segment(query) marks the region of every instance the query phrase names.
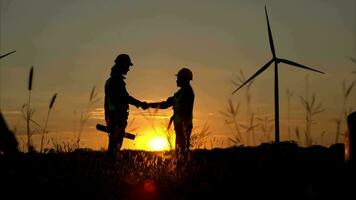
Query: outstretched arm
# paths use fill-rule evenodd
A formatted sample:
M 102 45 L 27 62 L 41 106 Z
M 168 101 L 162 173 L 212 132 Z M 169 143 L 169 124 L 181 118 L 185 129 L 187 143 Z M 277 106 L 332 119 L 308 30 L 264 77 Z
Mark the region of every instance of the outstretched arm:
M 166 101 L 158 102 L 150 103 L 147 105 L 151 108 L 161 109 L 165 109 L 169 107 L 173 106 L 174 100 L 174 98 L 173 97 L 169 97 Z
M 138 100 L 131 96 L 129 96 L 128 99 L 129 104 L 136 106 L 138 108 L 140 107 L 145 110 L 149 107 L 148 106 L 147 102 L 142 102 L 139 100 Z

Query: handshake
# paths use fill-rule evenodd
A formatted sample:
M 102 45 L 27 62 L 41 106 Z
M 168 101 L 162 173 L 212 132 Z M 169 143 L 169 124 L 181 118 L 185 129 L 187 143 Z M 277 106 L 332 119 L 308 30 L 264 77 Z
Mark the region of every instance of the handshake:
M 145 110 L 149 108 L 156 108 L 156 104 L 154 103 L 148 103 L 144 101 L 145 102 L 140 102 L 139 106 L 137 107 L 141 107 L 144 111 Z

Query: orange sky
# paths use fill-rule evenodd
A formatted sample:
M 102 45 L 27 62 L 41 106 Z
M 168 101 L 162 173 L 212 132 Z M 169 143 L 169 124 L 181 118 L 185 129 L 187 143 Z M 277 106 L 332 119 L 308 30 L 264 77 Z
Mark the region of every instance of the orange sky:
M 129 93 L 140 100 L 153 101 L 164 100 L 177 90 L 174 74 L 183 66 L 189 67 L 194 73 L 192 84 L 196 97 L 194 112 L 194 126 L 197 132 L 207 123 L 211 134 L 210 140 L 219 145 L 233 135 L 220 112 L 226 109 L 228 98 L 242 105 L 238 117 L 238 124 L 246 125 L 249 115 L 253 112 L 256 117 L 274 117 L 273 80 L 272 68 L 267 70 L 256 79 L 251 89 L 251 109 L 247 106 L 244 89 L 233 95 L 230 94 L 235 88 L 231 81 L 235 80 L 241 69 L 248 78 L 271 58 L 264 12 L 265 1 L 205 1 L 201 2 L 179 1 L 169 2 L 163 1 L 132 1 L 128 2 L 110 1 L 99 4 L 95 1 L 16 1 L 0 0 L 1 55 L 15 49 L 16 53 L 0 61 L 0 107 L 11 129 L 16 129 L 16 134 L 20 139 L 25 132 L 25 124 L 20 114 L 21 107 L 27 100 L 27 78 L 30 67 L 35 66 L 34 88 L 32 95 L 32 104 L 36 111 L 34 119 L 43 125 L 49 101 L 53 93 L 58 93 L 57 101 L 51 114 L 49 125 L 50 136 L 61 141 L 68 141 L 74 137 L 74 128 L 78 126 L 80 113 L 85 111 L 91 88 L 96 85 L 100 101 L 93 106 L 91 118 L 86 125 L 83 135 L 83 146 L 97 149 L 106 148 L 107 137 L 95 130 L 95 123 L 102 123 L 103 85 L 108 76 L 115 57 L 120 53 L 128 53 L 132 58 L 134 65 L 127 76 L 126 82 Z M 286 91 L 288 87 L 294 94 L 291 100 L 289 124 L 293 131 L 297 125 L 302 131 L 305 127 L 305 112 L 301 106 L 300 97 L 305 95 L 305 75 L 309 75 L 309 94 L 317 94 L 317 101 L 321 101 L 326 111 L 315 117 L 313 128 L 313 136 L 318 143 L 325 145 L 333 144 L 335 132 L 335 118 L 338 118 L 342 104 L 342 81 L 346 80 L 349 85 L 355 78 L 356 65 L 348 57 L 356 57 L 355 18 L 356 4 L 354 0 L 331 1 L 293 1 L 271 0 L 267 4 L 277 55 L 325 71 L 325 75 L 318 74 L 280 65 L 280 96 L 281 140 L 288 139 L 287 128 L 287 102 Z M 136 132 L 142 134 L 156 127 L 164 127 L 165 120 L 155 116 L 147 118 L 137 108 L 131 107 L 130 121 L 134 120 L 133 127 L 137 128 Z M 354 89 L 345 105 L 348 108 L 355 109 L 356 94 Z M 171 110 L 159 111 L 158 116 L 171 116 Z M 267 141 L 262 134 L 256 136 L 256 143 Z M 133 148 L 133 141 L 125 141 L 125 148 Z M 323 139 L 319 135 L 325 130 Z

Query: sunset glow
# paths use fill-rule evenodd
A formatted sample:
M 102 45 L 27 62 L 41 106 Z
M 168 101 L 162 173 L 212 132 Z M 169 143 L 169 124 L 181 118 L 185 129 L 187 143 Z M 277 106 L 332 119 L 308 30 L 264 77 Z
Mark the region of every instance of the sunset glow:
M 152 150 L 159 151 L 168 149 L 168 143 L 166 139 L 161 137 L 155 137 L 151 139 L 150 138 L 149 145 L 150 149 Z
M 162 133 L 162 134 L 155 133 L 154 131 L 147 131 L 143 134 L 141 135 L 136 137 L 135 142 L 135 149 L 145 150 L 150 151 L 160 151 L 169 150 L 170 148 L 170 146 L 165 134 Z
M 244 87 L 232 94 L 242 80 L 247 80 L 272 58 L 270 41 L 273 37 L 275 53 L 283 58 L 326 72 L 321 74 L 290 67 L 283 62 L 279 64 L 278 90 L 280 141 L 293 140 L 306 146 L 306 135 L 297 136 L 296 130 L 302 133 L 309 129 L 313 142 L 326 146 L 342 141 L 338 133 L 347 130 L 345 119 L 339 115 L 345 110 L 355 110 L 356 91 L 354 86 L 356 66 L 356 8 L 354 0 L 334 1 L 284 1 L 280 0 L 266 1 L 224 1 L 220 4 L 213 1 L 198 2 L 194 1 L 109 1 L 104 4 L 84 0 L 70 1 L 24 1 L 0 0 L 1 55 L 16 51 L 0 60 L 0 108 L 9 128 L 15 132 L 21 147 L 27 144 L 29 129 L 36 130 L 38 125 L 32 123 L 28 126 L 22 115 L 21 106 L 27 103 L 29 94 L 27 83 L 30 67 L 35 67 L 30 105 L 36 111 L 32 118 L 43 127 L 47 117 L 49 101 L 53 94 L 59 93 L 51 112 L 47 129 L 48 148 L 53 147 L 51 136 L 58 143 L 72 143 L 72 139 L 78 137 L 78 130 L 82 131 L 81 147 L 99 150 L 108 148 L 108 134 L 95 129 L 97 124 L 105 125 L 104 112 L 105 84 L 110 75 L 117 56 L 122 53 L 128 54 L 134 64 L 125 77 L 126 89 L 130 96 L 147 103 L 164 101 L 180 89 L 176 83 L 176 75 L 179 69 L 186 67 L 192 71 L 194 79 L 190 82 L 195 94 L 193 113 L 193 127 L 198 130 L 206 124 L 212 137 L 221 138 L 225 141 L 236 137 L 241 132 L 241 140 L 236 145 L 254 146 L 264 142 L 274 141 L 275 135 L 275 122 L 274 74 L 271 66 L 256 77 L 248 89 Z M 135 141 L 125 138 L 122 149 L 167 149 L 167 143 L 154 137 L 165 138 L 164 131 L 152 129 L 166 128 L 174 109 L 146 109 L 130 105 L 126 131 L 136 135 Z M 313 119 L 312 127 L 307 127 L 306 118 L 307 110 L 300 98 L 311 99 L 315 93 L 315 105 L 322 105 L 321 110 Z M 40 148 L 42 131 L 36 131 L 32 138 L 36 148 Z M 95 86 L 98 99 L 90 103 L 91 90 Z M 239 111 L 230 116 L 230 100 L 234 106 L 239 105 Z M 230 142 L 223 143 L 214 141 L 209 146 L 231 146 Z M 266 19 L 267 9 L 271 33 L 270 40 Z M 348 98 L 344 99 L 343 90 L 350 92 Z M 248 127 L 253 127 L 254 137 Z M 84 122 L 82 117 L 89 117 Z

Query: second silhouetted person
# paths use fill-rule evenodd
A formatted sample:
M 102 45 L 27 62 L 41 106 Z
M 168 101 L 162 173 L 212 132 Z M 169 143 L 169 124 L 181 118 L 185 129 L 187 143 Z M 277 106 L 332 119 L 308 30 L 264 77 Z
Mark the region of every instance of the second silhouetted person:
M 193 77 L 192 71 L 187 68 L 183 68 L 176 74 L 177 78 L 176 82 L 178 87 L 180 88 L 173 96 L 169 97 L 166 101 L 153 103 L 149 103 L 149 107 L 154 108 L 165 109 L 173 106 L 173 115 L 170 120 L 169 125 L 173 122 L 176 136 L 176 151 L 180 157 L 184 160 L 186 160 L 189 151 L 190 143 L 190 136 L 192 131 L 193 123 L 193 113 L 194 97 L 194 93 L 190 83 Z

